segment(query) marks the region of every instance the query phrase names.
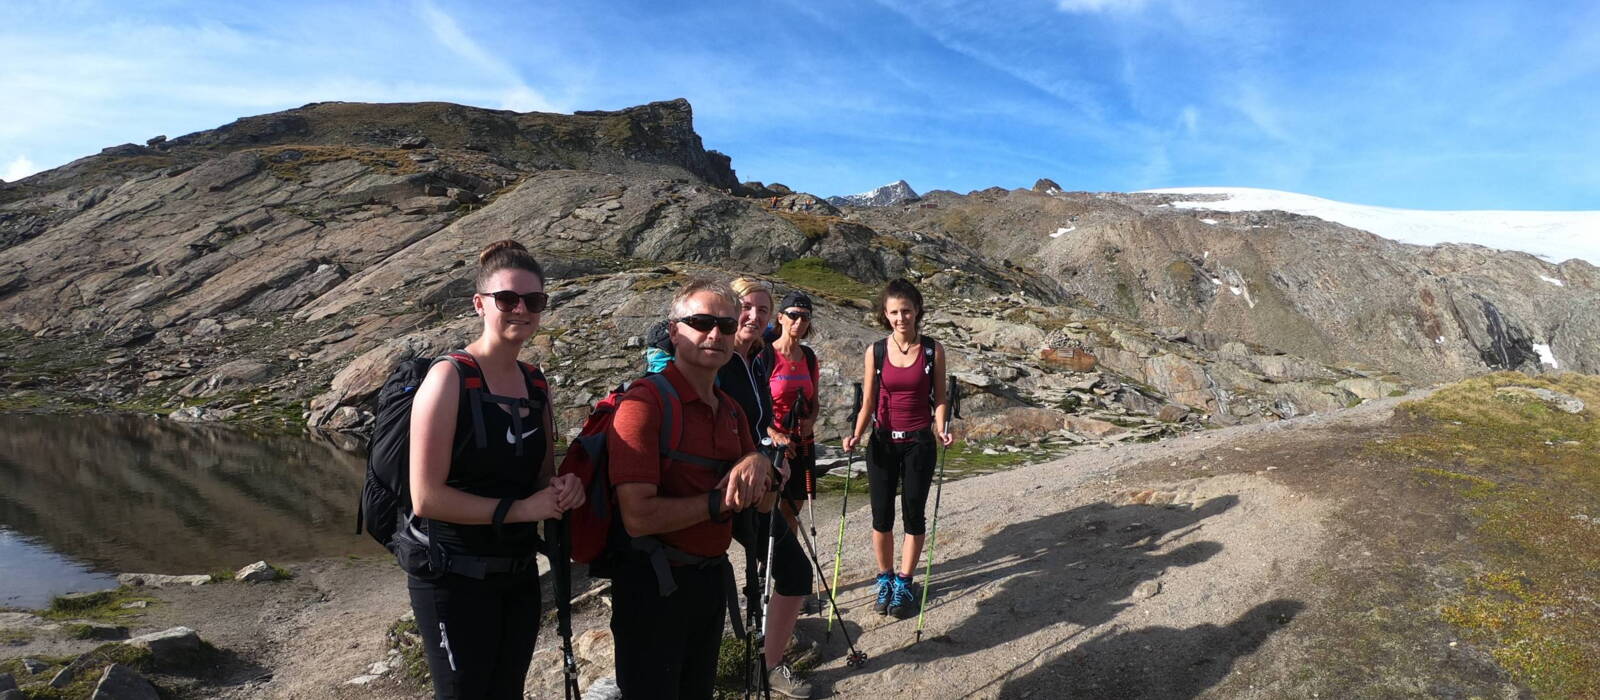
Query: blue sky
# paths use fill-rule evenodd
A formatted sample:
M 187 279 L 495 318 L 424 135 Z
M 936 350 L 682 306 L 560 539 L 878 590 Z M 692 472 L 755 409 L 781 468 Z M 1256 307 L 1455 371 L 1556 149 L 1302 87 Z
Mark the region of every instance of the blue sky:
M 1122 190 L 1190 186 L 1266 187 L 1367 204 L 1435 209 L 1600 209 L 1600 3 L 1593 2 L 1125 0 L 962 1 L 524 2 L 188 3 L 144 1 L 0 2 L 0 179 L 55 166 L 115 144 L 211 128 L 241 117 L 323 100 L 388 101 L 440 100 L 519 110 L 613 109 L 659 99 L 689 98 L 706 146 L 730 154 L 741 179 L 780 183 L 822 195 L 853 193 L 904 177 L 918 190 L 1026 187 L 1046 176 L 1070 190 Z

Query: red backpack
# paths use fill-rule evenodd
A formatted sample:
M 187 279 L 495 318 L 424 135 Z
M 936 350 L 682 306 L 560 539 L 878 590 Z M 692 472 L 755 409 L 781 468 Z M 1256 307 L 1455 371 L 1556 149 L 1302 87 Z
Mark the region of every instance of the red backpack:
M 557 473 L 577 475 L 584 485 L 588 504 L 571 512 L 571 557 L 574 562 L 590 564 L 590 576 L 610 576 L 611 556 L 631 547 L 652 554 L 659 552 L 672 561 L 691 562 L 705 559 L 693 556 L 662 544 L 655 537 L 629 537 L 622 524 L 609 474 L 606 441 L 619 404 L 629 390 L 640 385 L 647 386 L 658 402 L 661 415 L 660 454 L 664 464 L 670 461 L 684 462 L 726 473 L 734 462 L 710 459 L 677 450 L 683 432 L 681 402 L 678 394 L 664 375 L 658 373 L 619 387 L 598 402 L 569 446 Z

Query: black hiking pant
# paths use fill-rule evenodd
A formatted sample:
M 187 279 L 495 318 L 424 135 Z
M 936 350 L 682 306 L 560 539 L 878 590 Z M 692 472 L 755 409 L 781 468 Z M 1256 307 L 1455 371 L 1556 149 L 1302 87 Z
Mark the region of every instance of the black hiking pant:
M 873 529 L 878 532 L 892 533 L 894 524 L 894 503 L 897 490 L 902 490 L 901 503 L 905 535 L 925 535 L 925 508 L 937 464 L 938 444 L 930 427 L 912 433 L 914 439 L 909 442 L 894 443 L 886 431 L 874 431 L 867 450 L 867 472 Z
M 671 595 L 662 597 L 656 574 L 647 557 L 633 556 L 619 566 L 613 579 L 611 629 L 614 637 L 616 678 L 624 699 L 657 698 L 664 700 L 712 699 L 728 603 L 725 590 L 726 560 L 706 566 L 670 566 L 676 589 Z
M 812 593 L 813 581 L 812 565 L 796 535 L 780 512 L 776 518 L 776 544 L 771 563 L 775 593 L 786 596 L 804 596 Z M 733 536 L 745 549 L 747 562 L 765 560 L 772 514 L 749 508 L 735 516 Z M 755 591 L 745 590 L 745 596 L 759 600 L 762 582 L 757 579 Z
M 408 577 L 410 598 L 429 667 L 436 698 L 443 700 L 486 698 L 520 700 L 540 624 L 541 592 L 537 572 L 491 574 L 481 580 L 450 573 L 431 581 Z

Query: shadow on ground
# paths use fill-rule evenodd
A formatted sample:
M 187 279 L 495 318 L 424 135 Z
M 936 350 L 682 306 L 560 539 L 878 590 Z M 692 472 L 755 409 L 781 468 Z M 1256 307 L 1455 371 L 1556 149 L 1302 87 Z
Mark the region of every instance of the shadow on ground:
M 1173 676 L 1176 686 L 1156 688 L 1159 697 L 1187 697 L 1217 683 L 1238 656 L 1254 650 L 1271 630 L 1299 611 L 1299 602 L 1269 602 L 1227 627 L 1208 625 L 1186 630 L 1156 627 L 1099 638 L 1079 638 L 1085 631 L 1106 624 L 1134 605 L 1139 585 L 1160 578 L 1167 570 L 1200 564 L 1222 551 L 1220 542 L 1200 540 L 1172 546 L 1198 533 L 1204 521 L 1237 506 L 1239 498 L 1229 494 L 1191 505 L 1172 506 L 1089 504 L 1025 522 L 1013 523 L 985 537 L 982 547 L 959 558 L 937 562 L 928 599 L 929 619 L 921 642 L 912 644 L 915 619 L 870 630 L 867 634 L 905 635 L 907 646 L 874 657 L 866 668 L 872 672 L 939 664 L 945 659 L 1002 648 L 1051 627 L 1062 626 L 1075 630 L 1017 662 L 989 663 L 971 670 L 990 682 L 975 688 L 952 677 L 952 691 L 977 692 L 1003 684 L 1006 696 L 1049 690 L 1042 696 L 1059 696 L 1063 687 L 1065 669 L 1076 663 L 1098 676 L 1126 666 L 1149 669 L 1147 677 Z M 811 679 L 820 691 L 830 690 L 857 669 L 835 668 L 816 672 Z M 970 604 L 974 609 L 959 621 L 939 620 L 941 607 Z M 1029 675 L 1006 681 L 1023 668 L 1035 668 Z M 1039 659 L 1060 653 L 1060 657 L 1037 666 Z M 1154 652 L 1130 654 L 1147 646 Z

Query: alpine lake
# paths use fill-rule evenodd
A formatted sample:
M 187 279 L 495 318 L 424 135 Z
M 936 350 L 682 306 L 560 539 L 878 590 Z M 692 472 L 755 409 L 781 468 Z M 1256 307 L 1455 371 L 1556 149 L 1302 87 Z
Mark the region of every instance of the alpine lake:
M 368 536 L 355 534 L 357 503 L 366 463 L 357 440 L 345 438 L 342 445 L 312 437 L 261 433 L 229 426 L 187 424 L 152 416 L 0 414 L 0 607 L 35 608 L 46 606 L 54 595 L 115 587 L 117 573 L 197 574 L 233 571 L 258 559 L 277 564 L 332 556 L 385 554 Z

